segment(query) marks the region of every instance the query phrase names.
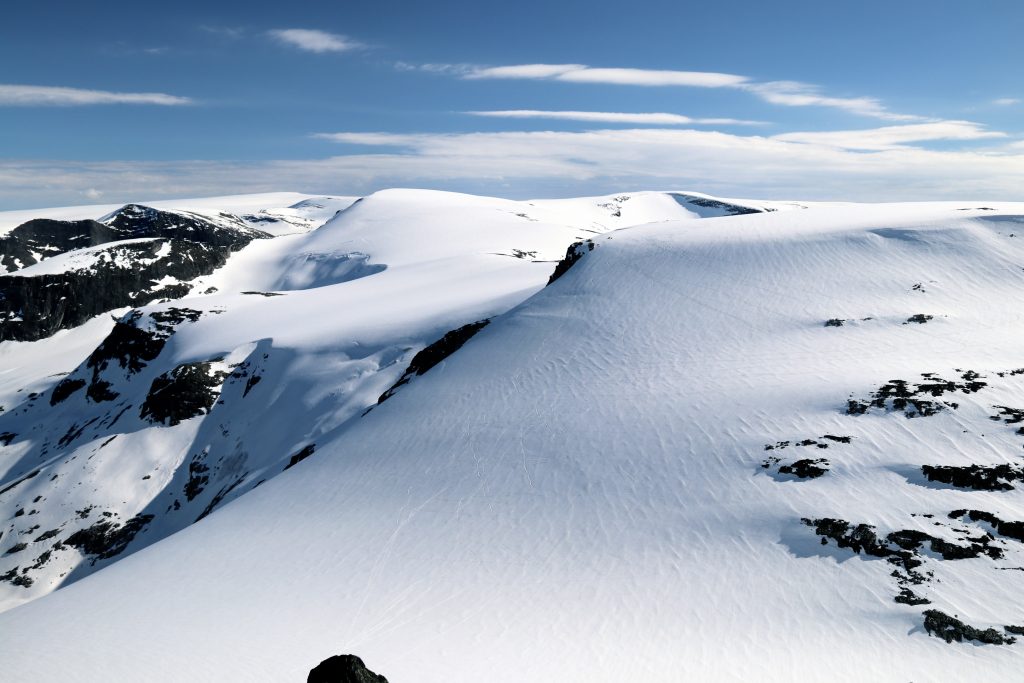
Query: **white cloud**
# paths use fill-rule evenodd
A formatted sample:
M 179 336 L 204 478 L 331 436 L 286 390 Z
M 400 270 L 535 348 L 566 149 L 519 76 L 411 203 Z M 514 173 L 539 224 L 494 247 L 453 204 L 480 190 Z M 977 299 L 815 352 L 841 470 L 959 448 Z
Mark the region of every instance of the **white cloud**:
M 526 64 L 508 66 L 471 68 L 462 75 L 467 79 L 539 79 L 571 82 L 647 86 L 735 87 L 747 81 L 746 77 L 723 73 L 621 68 L 594 68 L 578 64 Z
M 1024 148 L 1010 144 L 988 149 L 940 150 L 906 146 L 875 150 L 849 149 L 829 144 L 699 130 L 646 128 L 576 132 L 554 131 L 400 135 L 385 133 L 336 133 L 321 137 L 340 142 L 386 148 L 384 153 L 357 153 L 314 160 L 127 162 L 98 162 L 0 160 L 0 207 L 50 206 L 81 202 L 82 193 L 94 189 L 109 203 L 179 197 L 287 190 L 315 193 L 362 194 L 386 187 L 415 186 L 516 197 L 581 195 L 640 189 L 689 189 L 724 195 L 798 199 L 893 200 L 932 199 L 989 200 L 1024 200 Z
M 656 125 L 761 125 L 763 122 L 724 118 L 694 118 L 672 113 L 630 113 L 575 111 L 511 110 L 497 110 L 495 111 L 468 111 L 463 113 L 475 116 L 498 118 L 567 120 L 586 122 L 621 123 Z
M 882 150 L 899 148 L 913 142 L 949 140 L 964 141 L 1007 137 L 1006 133 L 987 130 L 979 124 L 967 121 L 944 121 L 940 122 L 883 127 L 865 130 L 814 132 L 796 132 L 777 135 L 773 139 L 788 142 L 811 144 L 855 150 Z
M 815 106 L 835 108 L 863 116 L 895 121 L 905 121 L 924 120 L 921 116 L 894 113 L 885 108 L 878 99 L 871 97 L 862 97 L 842 98 L 823 95 L 819 86 L 792 81 L 775 81 L 774 82 L 747 84 L 745 88 L 768 103 L 784 106 Z
M 454 74 L 466 79 L 518 79 L 551 80 L 565 82 L 656 87 L 690 87 L 742 89 L 771 104 L 794 107 L 813 106 L 834 108 L 858 115 L 892 121 L 924 121 L 925 117 L 897 113 L 889 110 L 875 97 L 835 97 L 824 94 L 819 86 L 795 81 L 755 82 L 745 76 L 725 73 L 625 68 L 596 68 L 579 64 L 523 64 L 497 67 L 477 67 L 465 65 L 431 65 L 421 70 Z
M 993 104 L 999 106 L 1011 106 L 1016 105 L 1021 103 L 1021 100 L 1017 98 L 999 98 L 992 101 Z
M 185 105 L 193 103 L 190 98 L 170 95 L 162 93 L 128 93 L 61 87 L 0 84 L 0 106 L 75 106 L 113 104 Z
M 266 32 L 281 43 L 303 50 L 316 53 L 337 52 L 348 51 L 361 47 L 360 44 L 344 36 L 318 30 L 302 29 L 276 29 Z

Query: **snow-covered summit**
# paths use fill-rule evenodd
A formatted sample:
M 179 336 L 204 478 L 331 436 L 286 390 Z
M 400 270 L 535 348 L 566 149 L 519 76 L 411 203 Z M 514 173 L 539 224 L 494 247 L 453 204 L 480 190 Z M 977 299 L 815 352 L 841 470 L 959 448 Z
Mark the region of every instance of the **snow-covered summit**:
M 1024 284 L 1021 204 L 806 205 L 720 201 L 690 193 L 632 193 L 602 198 L 525 202 L 401 190 L 366 197 L 312 232 L 252 241 L 183 297 L 32 342 L 5 342 L 0 353 L 34 368 L 6 374 L 0 430 L 14 434 L 3 450 L 0 559 L 32 585 L 4 585 L 9 605 L 46 595 L 0 615 L 0 659 L 13 679 L 51 680 L 72 669 L 80 680 L 296 680 L 332 654 L 352 652 L 393 681 L 882 680 L 1010 679 L 1020 667 L 1024 507 L 1020 425 L 1024 417 L 1023 319 L 1013 308 Z

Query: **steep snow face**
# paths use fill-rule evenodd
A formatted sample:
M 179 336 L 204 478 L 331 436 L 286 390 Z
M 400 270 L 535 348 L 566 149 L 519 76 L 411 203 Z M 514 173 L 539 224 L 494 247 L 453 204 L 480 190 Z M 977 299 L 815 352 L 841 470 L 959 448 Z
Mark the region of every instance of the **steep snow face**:
M 151 274 L 156 287 L 185 289 L 175 300 L 115 311 L 118 323 L 105 316 L 79 328 L 89 343 L 80 344 L 76 333 L 28 344 L 0 343 L 0 354 L 13 369 L 0 376 L 0 521 L 0 606 L 9 608 L 89 574 L 208 515 L 334 441 L 401 378 L 418 352 L 448 331 L 502 313 L 541 289 L 570 244 L 625 223 L 630 215 L 664 219 L 690 216 L 667 195 L 652 193 L 570 201 L 551 206 L 438 192 L 394 190 L 375 194 L 332 214 L 320 228 L 254 240 L 210 274 L 181 280 Z M 209 221 L 192 210 L 158 211 L 130 204 L 102 220 L 130 234 L 140 225 L 187 239 L 202 231 L 208 241 L 249 231 L 245 220 L 208 207 Z M 28 281 L 34 273 L 65 274 L 113 261 L 136 241 L 122 240 L 49 258 L 7 278 Z M 292 210 L 325 217 L 331 203 L 321 198 L 295 203 Z M 137 306 L 156 297 L 147 289 L 127 300 Z M 142 272 L 149 260 L 137 256 L 125 271 Z M 162 250 L 160 239 L 142 243 Z M 629 205 L 634 214 L 614 208 Z
M 207 519 L 64 590 L 0 615 L 0 658 L 13 680 L 55 680 L 72 670 L 77 680 L 295 680 L 331 654 L 355 652 L 392 681 L 833 680 L 1006 680 L 1018 675 L 1022 643 L 1007 643 L 1021 619 L 1022 572 L 1019 408 L 1024 407 L 1023 319 L 1013 306 L 1024 288 L 1023 204 L 825 207 L 628 228 L 593 237 L 594 247 L 552 285 L 480 330 L 458 350 L 342 432 L 318 434 L 315 453 Z M 174 333 L 173 363 L 225 348 L 226 328 L 256 329 L 278 319 L 292 349 L 300 343 L 290 325 L 308 321 L 307 348 L 327 344 L 325 310 L 359 319 L 365 286 L 400 273 L 400 245 L 381 273 L 320 289 L 360 290 L 359 298 L 304 303 L 309 291 L 252 300 L 252 309 L 229 324 L 234 305 Z M 285 403 L 261 405 L 259 421 L 288 429 L 317 403 L 294 395 Z M 382 287 L 378 321 L 417 318 Z M 345 367 L 341 362 L 308 381 L 326 396 Z M 448 280 L 423 289 L 420 304 L 456 290 Z M 298 360 L 278 376 L 302 375 Z

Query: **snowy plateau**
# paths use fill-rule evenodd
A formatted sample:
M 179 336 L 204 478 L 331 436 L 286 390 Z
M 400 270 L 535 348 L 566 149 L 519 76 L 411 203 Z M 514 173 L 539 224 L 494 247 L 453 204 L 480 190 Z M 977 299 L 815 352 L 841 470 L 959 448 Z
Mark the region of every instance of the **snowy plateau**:
M 518 201 L 421 190 L 386 190 L 361 198 L 284 193 L 0 213 L 0 680 L 15 682 L 300 681 L 332 655 L 353 654 L 390 683 L 1016 680 L 1024 668 L 1024 308 L 1024 204 L 966 202 L 870 204 L 740 200 L 686 192 L 632 192 L 603 197 Z

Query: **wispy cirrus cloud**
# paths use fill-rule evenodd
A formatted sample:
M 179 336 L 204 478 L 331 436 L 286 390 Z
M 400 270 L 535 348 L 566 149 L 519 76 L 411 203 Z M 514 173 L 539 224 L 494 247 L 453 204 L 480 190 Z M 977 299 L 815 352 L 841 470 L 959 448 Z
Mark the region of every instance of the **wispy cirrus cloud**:
M 773 82 L 744 84 L 744 88 L 768 103 L 784 106 L 800 107 L 809 106 L 829 107 L 868 117 L 896 121 L 915 121 L 924 120 L 922 116 L 895 113 L 888 110 L 876 97 L 837 97 L 825 95 L 819 86 L 793 81 L 775 81 Z
M 726 73 L 668 70 L 653 70 L 626 68 L 596 68 L 578 64 L 526 64 L 507 66 L 470 68 L 461 75 L 466 79 L 541 79 L 567 82 L 646 86 L 673 86 L 717 88 L 726 87 L 737 87 L 747 82 L 747 77 Z
M 123 104 L 134 104 L 172 106 L 186 105 L 195 103 L 191 98 L 160 93 L 133 93 L 61 87 L 29 85 L 0 84 L 0 106 L 77 106 Z
M 764 122 L 727 118 L 692 118 L 687 116 L 671 113 L 632 113 L 580 111 L 514 110 L 492 110 L 490 111 L 468 111 L 463 113 L 474 116 L 496 118 L 565 120 L 585 122 L 662 125 L 763 125 Z
M 782 141 L 825 146 L 853 150 L 888 150 L 904 148 L 908 143 L 936 141 L 966 141 L 1009 137 L 1005 132 L 987 130 L 983 125 L 968 121 L 942 121 L 929 123 L 892 126 L 862 130 L 815 132 L 795 132 L 776 135 L 773 139 Z
M 266 33 L 281 43 L 307 52 L 320 53 L 339 52 L 350 51 L 362 47 L 361 44 L 345 36 L 318 30 L 292 28 L 288 29 L 272 29 Z
M 876 98 L 864 96 L 856 97 L 839 97 L 826 94 L 819 86 L 797 81 L 779 81 L 757 82 L 749 77 L 731 73 L 625 68 L 599 68 L 581 64 L 528 64 L 487 67 L 455 64 L 432 64 L 419 67 L 423 71 L 453 75 L 468 80 L 501 79 L 525 79 L 580 83 L 658 87 L 728 88 L 746 91 L 764 101 L 778 106 L 797 107 L 814 106 L 832 108 L 867 117 L 896 121 L 923 121 L 926 117 L 892 112 Z M 404 70 L 417 67 L 403 63 Z
M 1011 106 L 1015 105 L 1020 104 L 1022 100 L 1018 98 L 998 98 L 994 100 L 993 99 L 992 104 L 999 106 Z

